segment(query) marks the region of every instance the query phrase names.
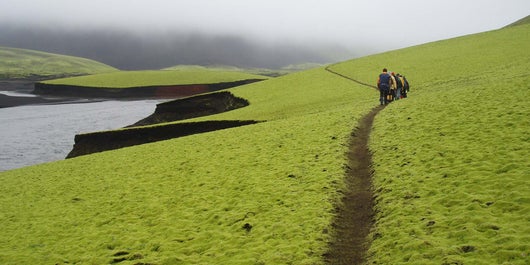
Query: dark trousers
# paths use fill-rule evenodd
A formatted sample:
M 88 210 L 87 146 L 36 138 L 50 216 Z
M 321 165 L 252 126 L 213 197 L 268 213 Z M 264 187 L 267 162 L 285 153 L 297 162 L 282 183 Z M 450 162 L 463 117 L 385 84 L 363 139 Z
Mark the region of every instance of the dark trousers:
M 388 99 L 387 99 L 389 92 L 389 87 L 386 87 L 382 86 L 379 88 L 380 94 L 380 103 L 381 105 L 388 104 Z

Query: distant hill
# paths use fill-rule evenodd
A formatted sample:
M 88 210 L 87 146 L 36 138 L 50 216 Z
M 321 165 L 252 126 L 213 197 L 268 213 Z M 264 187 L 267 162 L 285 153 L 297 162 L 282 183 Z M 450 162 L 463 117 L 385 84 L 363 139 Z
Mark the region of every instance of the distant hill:
M 234 66 L 224 65 L 209 65 L 205 66 L 197 65 L 177 65 L 170 67 L 162 69 L 165 70 L 188 70 L 192 69 L 199 70 L 199 69 L 204 70 L 230 71 L 253 74 L 274 77 L 285 75 L 291 73 L 309 69 L 323 66 L 323 64 L 315 63 L 306 63 L 304 64 L 293 64 L 276 69 L 260 68 L 242 68 Z
M 32 50 L 4 47 L 0 47 L 0 79 L 10 79 L 29 78 L 42 79 L 48 77 L 60 77 L 102 73 L 116 71 L 117 69 L 102 63 L 92 60 L 84 58 L 55 54 Z
M 522 25 L 525 24 L 530 24 L 530 15 L 517 21 L 513 23 L 506 26 L 505 28 L 516 26 Z

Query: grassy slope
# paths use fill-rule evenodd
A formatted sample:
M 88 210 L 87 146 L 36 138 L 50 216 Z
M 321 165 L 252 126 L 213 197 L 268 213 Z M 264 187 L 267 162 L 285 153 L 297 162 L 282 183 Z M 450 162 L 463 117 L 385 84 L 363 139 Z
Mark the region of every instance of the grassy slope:
M 77 57 L 54 54 L 31 50 L 4 47 L 0 47 L 0 78 L 22 78 L 34 76 L 47 76 L 76 75 L 91 74 L 115 71 L 116 69 L 107 65 L 88 59 Z
M 341 187 L 346 142 L 358 119 L 377 103 L 375 92 L 328 73 L 321 68 L 232 89 L 235 94 L 250 99 L 251 107 L 233 111 L 216 117 L 227 118 L 269 120 L 264 123 L 97 154 L 54 163 L 5 172 L 1 174 L 0 200 L 2 212 L 0 236 L 0 260 L 4 263 L 43 263 L 79 262 L 100 264 L 112 261 L 116 252 L 123 251 L 142 255 L 143 259 L 123 263 L 149 262 L 159 264 L 243 264 L 280 264 L 292 261 L 298 264 L 313 264 L 319 262 L 326 246 L 327 235 L 323 231 L 328 230 L 336 189 Z M 247 223 L 253 227 L 249 233 L 243 228 Z
M 530 49 L 530 25 L 521 26 L 424 45 L 344 63 L 337 65 L 334 69 L 369 82 L 382 65 L 409 75 L 413 86 L 410 98 L 390 105 L 376 119 L 371 140 L 375 166 L 375 189 L 377 193 L 377 227 L 372 235 L 374 239 L 371 250 L 370 264 L 529 264 L 530 220 L 530 191 L 528 185 L 530 173 L 530 139 L 527 132 L 530 127 L 530 108 L 526 99 L 530 97 Z
M 147 86 L 166 85 L 208 84 L 226 82 L 230 82 L 249 79 L 267 79 L 268 77 L 252 74 L 234 71 L 225 71 L 214 69 L 212 70 L 204 68 L 188 68 L 177 70 L 160 70 L 138 71 L 123 71 L 85 76 L 58 79 L 45 81 L 46 84 L 56 84 L 95 87 L 112 88 L 126 88 Z
M 332 209 L 342 185 L 345 144 L 358 119 L 379 102 L 374 91 L 330 74 L 319 68 L 232 89 L 236 95 L 247 98 L 251 103 L 249 107 L 213 116 L 207 119 L 254 119 L 268 122 L 118 150 L 0 173 L 0 210 L 0 262 L 5 263 L 109 263 L 119 251 L 127 251 L 125 264 L 148 262 L 159 264 L 319 264 L 326 246 Z M 378 194 L 378 220 L 371 252 L 371 262 L 382 264 L 524 264 L 528 259 L 528 191 L 524 182 L 528 173 L 528 106 L 523 104 L 528 95 L 529 75 L 524 71 L 528 66 L 528 26 L 429 44 L 334 65 L 335 70 L 371 83 L 384 65 L 407 74 L 413 86 L 410 98 L 390 105 L 377 118 L 371 144 L 375 161 L 375 183 Z M 472 94 L 481 90 L 481 103 L 473 99 Z

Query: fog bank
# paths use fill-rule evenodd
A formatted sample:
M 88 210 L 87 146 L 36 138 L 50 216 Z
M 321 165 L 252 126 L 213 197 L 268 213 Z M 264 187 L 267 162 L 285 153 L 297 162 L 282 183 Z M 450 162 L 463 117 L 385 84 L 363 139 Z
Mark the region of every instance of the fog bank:
M 83 57 L 99 61 L 123 70 L 152 69 L 159 69 L 181 64 L 216 65 L 227 65 L 243 67 L 278 68 L 292 64 L 312 62 L 317 63 L 329 63 L 351 58 L 356 54 L 339 45 L 316 43 L 305 43 L 288 40 L 284 42 L 262 42 L 233 34 L 227 35 L 220 35 L 209 33 L 189 33 L 177 31 L 147 31 L 143 33 L 114 29 L 108 30 L 98 29 L 82 30 L 64 29 L 33 26 L 4 25 L 0 25 L 0 46 L 15 47 Z

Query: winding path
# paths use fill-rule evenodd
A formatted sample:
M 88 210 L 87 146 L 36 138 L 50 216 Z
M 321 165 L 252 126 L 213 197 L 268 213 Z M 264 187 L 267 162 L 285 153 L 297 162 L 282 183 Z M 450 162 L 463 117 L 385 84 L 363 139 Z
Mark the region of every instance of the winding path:
M 375 108 L 368 114 L 361 119 L 357 128 L 352 132 L 352 136 L 349 143 L 348 162 L 345 181 L 347 185 L 339 208 L 336 209 L 337 214 L 332 224 L 335 231 L 334 237 L 331 242 L 329 251 L 325 255 L 325 261 L 329 264 L 337 265 L 344 264 L 353 265 L 358 264 L 362 264 L 366 262 L 366 254 L 370 243 L 367 239 L 374 221 L 372 182 L 372 157 L 368 147 L 368 143 L 371 130 L 375 116 L 384 108 L 384 105 Z M 373 88 L 377 87 L 359 81 L 343 75 L 332 70 L 327 67 L 327 71 L 362 85 Z

